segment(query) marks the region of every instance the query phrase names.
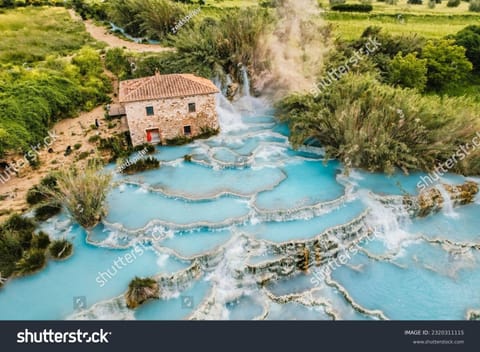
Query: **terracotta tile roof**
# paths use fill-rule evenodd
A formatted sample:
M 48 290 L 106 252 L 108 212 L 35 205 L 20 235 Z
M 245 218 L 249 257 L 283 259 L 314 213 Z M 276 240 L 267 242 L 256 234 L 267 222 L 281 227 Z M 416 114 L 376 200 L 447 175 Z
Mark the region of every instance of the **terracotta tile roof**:
M 136 79 L 121 81 L 119 89 L 119 100 L 121 103 L 166 98 L 170 98 L 197 95 L 213 94 L 220 92 L 217 88 L 210 80 L 189 74 L 171 74 L 161 75 L 157 73 L 153 76 Z

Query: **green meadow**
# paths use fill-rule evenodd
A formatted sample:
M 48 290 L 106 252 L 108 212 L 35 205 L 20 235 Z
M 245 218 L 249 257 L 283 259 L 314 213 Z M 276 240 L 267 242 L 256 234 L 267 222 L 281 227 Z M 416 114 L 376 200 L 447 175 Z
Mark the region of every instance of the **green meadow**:
M 0 63 L 21 64 L 44 60 L 48 55 L 59 56 L 69 55 L 83 46 L 87 44 L 94 44 L 90 36 L 85 32 L 83 24 L 75 21 L 72 21 L 66 9 L 57 7 L 24 7 L 26 8 L 6 9 L 1 9 L 0 14 Z

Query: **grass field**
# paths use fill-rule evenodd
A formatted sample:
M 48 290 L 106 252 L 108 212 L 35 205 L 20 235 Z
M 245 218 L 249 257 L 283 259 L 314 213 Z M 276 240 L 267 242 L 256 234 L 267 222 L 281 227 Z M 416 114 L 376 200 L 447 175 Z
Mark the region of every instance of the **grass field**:
M 480 25 L 480 14 L 468 11 L 468 3 L 462 2 L 457 8 L 450 8 L 446 6 L 446 1 L 436 5 L 435 9 L 428 8 L 425 0 L 423 5 L 411 5 L 407 4 L 406 0 L 400 0 L 397 5 L 389 5 L 383 2 L 373 2 L 374 10 L 370 13 L 342 13 L 329 10 L 329 7 L 325 1 L 321 6 L 326 10 L 324 17 L 328 22 L 333 24 L 336 35 L 344 39 L 349 40 L 358 38 L 365 28 L 369 26 L 379 26 L 383 27 L 385 31 L 395 35 L 406 34 L 418 34 L 430 38 L 440 38 L 450 34 L 454 34 L 466 26 L 473 24 Z M 354 3 L 352 0 L 348 3 Z
M 8 63 L 19 64 L 32 62 L 42 60 L 48 55 L 68 55 L 77 50 L 87 43 L 94 44 L 92 39 L 85 31 L 82 23 L 72 21 L 68 13 L 64 8 L 52 7 L 30 7 L 26 8 L 20 8 L 13 10 L 3 10 L 0 14 L 0 63 Z
M 328 22 L 334 24 L 335 34 L 343 39 L 350 40 L 358 38 L 365 28 L 369 26 L 380 26 L 393 35 L 417 33 L 428 38 L 439 38 L 457 32 L 466 26 L 472 24 L 480 25 L 480 14 L 468 11 L 469 4 L 463 0 L 458 7 L 447 7 L 447 0 L 442 0 L 442 4 L 436 4 L 434 9 L 429 9 L 427 0 L 421 5 L 409 5 L 406 0 L 400 0 L 396 5 L 390 5 L 384 2 L 373 1 L 374 10 L 370 13 L 342 13 L 329 10 L 330 6 L 328 0 L 320 0 L 319 4 L 325 12 L 324 17 Z M 259 0 L 207 0 L 206 4 L 217 9 L 232 7 L 258 6 Z M 214 15 L 215 10 L 206 8 L 204 14 Z M 359 3 L 359 1 L 347 0 L 347 3 Z

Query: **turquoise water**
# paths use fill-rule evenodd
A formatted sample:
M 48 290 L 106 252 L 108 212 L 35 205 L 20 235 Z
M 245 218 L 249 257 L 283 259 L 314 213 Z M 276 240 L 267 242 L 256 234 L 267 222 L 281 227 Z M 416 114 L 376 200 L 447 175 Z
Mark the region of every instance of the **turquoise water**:
M 275 122 L 269 105 L 257 99 L 245 97 L 233 105 L 219 98 L 218 107 L 222 132 L 219 136 L 178 147 L 158 147 L 154 155 L 161 161 L 160 169 L 129 176 L 115 175 L 116 184 L 107 198 L 108 217 L 88 234 L 63 214 L 43 224 L 43 229 L 55 237 L 66 237 L 74 243 L 74 255 L 62 262 L 49 261 L 45 269 L 31 276 L 10 280 L 0 291 L 0 319 L 190 319 L 366 319 L 376 319 L 381 315 L 389 319 L 465 319 L 469 309 L 480 310 L 480 275 L 478 246 L 480 242 L 480 202 L 420 219 L 408 219 L 400 207 L 387 208 L 375 200 L 373 195 L 415 194 L 422 174 L 388 176 L 355 170 L 345 177 L 342 165 L 336 161 L 323 162 L 321 148 L 292 149 L 288 143 L 288 127 Z M 325 231 L 354 221 L 364 215 L 364 226 L 376 229 L 376 237 L 369 241 L 362 241 L 356 254 L 332 271 L 330 279 L 314 281 L 314 273 L 326 267 L 312 267 L 307 271 L 271 280 L 264 288 L 258 284 L 265 277 L 249 274 L 247 268 L 281 260 L 286 255 L 272 252 L 269 248 L 313 239 Z M 134 276 L 152 276 L 175 279 L 158 300 L 152 300 L 132 312 L 122 304 L 122 296 Z M 134 260 L 118 269 L 113 263 L 134 253 Z M 190 277 L 185 272 L 192 264 L 199 265 L 201 274 Z M 465 182 L 462 176 L 447 175 L 443 182 L 454 183 Z M 185 154 L 192 155 L 192 162 L 184 162 Z M 341 248 L 343 235 L 335 239 Z M 77 306 L 78 297 L 84 306 Z

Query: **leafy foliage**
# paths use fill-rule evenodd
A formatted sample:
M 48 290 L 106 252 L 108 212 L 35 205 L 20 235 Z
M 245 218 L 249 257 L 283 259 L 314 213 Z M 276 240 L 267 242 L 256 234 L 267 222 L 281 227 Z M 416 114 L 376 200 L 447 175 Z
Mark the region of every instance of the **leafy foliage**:
M 447 5 L 447 7 L 458 7 L 460 5 L 461 1 L 459 0 L 448 0 Z
M 42 141 L 52 124 L 62 118 L 72 116 L 80 109 L 88 110 L 109 99 L 107 95 L 111 88 L 108 78 L 102 74 L 102 66 L 98 53 L 90 48 L 84 48 L 72 59 L 72 63 L 53 59 L 34 69 L 27 70 L 19 67 L 0 73 L 0 134 L 6 137 L 0 139 L 0 155 L 7 150 L 27 151 L 30 147 Z
M 155 169 L 159 168 L 160 164 L 160 163 L 157 158 L 152 157 L 148 157 L 146 158 L 142 158 L 127 166 L 122 170 L 122 173 L 129 174 L 131 174 L 143 171 Z
M 155 64 L 164 72 L 190 72 L 201 76 L 210 78 L 227 72 L 232 74 L 237 78 L 240 74 L 240 63 L 248 67 L 263 64 L 257 56 L 260 46 L 260 38 L 268 26 L 270 19 L 267 11 L 249 8 L 235 12 L 225 12 L 218 21 L 211 18 L 205 18 L 200 24 L 195 24 L 193 28 L 182 28 L 172 40 L 177 52 L 165 54 Z
M 24 253 L 21 259 L 17 262 L 16 266 L 16 270 L 19 274 L 23 275 L 31 273 L 37 271 L 42 268 L 45 264 L 46 258 L 44 251 L 45 250 L 33 248 L 25 252 Z
M 57 56 L 70 55 L 83 46 L 89 44 L 93 44 L 92 38 L 84 31 L 83 24 L 77 21 L 72 21 L 66 10 L 62 8 L 46 7 L 31 7 L 19 10 L 7 10 L 0 14 L 0 36 L 2 39 L 0 42 L 0 64 L 7 63 L 7 64 L 24 65 L 44 60 L 49 56 L 53 55 Z
M 47 175 L 40 181 L 40 185 L 36 185 L 29 189 L 27 193 L 27 203 L 30 205 L 35 205 L 39 203 L 47 200 L 47 196 L 40 191 L 40 186 L 45 187 L 52 189 L 55 189 L 57 185 L 57 178 L 53 175 Z
M 465 78 L 472 69 L 472 63 L 465 57 L 466 50 L 464 47 L 455 45 L 453 40 L 447 39 L 443 39 L 441 40 L 431 40 L 426 43 L 423 49 L 422 58 L 427 59 L 428 79 L 427 85 L 430 89 L 439 90 L 449 85 L 455 85 Z
M 49 248 L 49 252 L 52 258 L 57 259 L 63 259 L 71 255 L 71 254 L 73 250 L 73 246 L 70 242 L 65 239 L 58 239 L 60 240 L 55 240 L 50 244 Z
M 125 79 L 131 77 L 131 66 L 125 53 L 122 48 L 113 48 L 106 51 L 105 62 L 106 68 L 116 75 L 120 79 Z
M 107 19 L 107 15 L 106 11 L 107 3 L 103 1 L 89 0 L 71 0 L 71 5 L 75 10 L 83 19 L 92 18 L 98 20 L 103 20 Z
M 54 202 L 50 203 L 41 205 L 34 210 L 34 212 L 35 220 L 40 221 L 44 221 L 60 213 L 62 208 L 60 204 Z
M 335 11 L 346 12 L 370 12 L 373 10 L 373 6 L 370 4 L 337 4 L 332 6 L 331 5 L 331 10 Z
M 39 233 L 33 236 L 32 245 L 32 247 L 39 249 L 47 249 L 50 244 L 51 243 L 49 235 L 42 231 L 39 232 Z
M 351 167 L 361 167 L 373 171 L 393 172 L 397 167 L 407 173 L 411 170 L 430 170 L 438 163 L 446 160 L 455 152 L 460 143 L 471 140 L 476 122 L 476 110 L 468 99 L 427 97 L 410 90 L 395 88 L 381 84 L 371 75 L 349 75 L 343 79 L 334 83 L 326 93 L 319 96 L 303 95 L 295 95 L 287 97 L 278 104 L 278 114 L 281 119 L 289 122 L 291 130 L 291 140 L 296 147 L 310 140 L 314 140 L 326 149 L 326 159 L 333 157 L 338 158 Z
M 393 85 L 397 85 L 406 88 L 415 88 L 420 92 L 424 90 L 427 80 L 427 59 L 418 59 L 414 53 L 410 53 L 404 56 L 400 52 L 389 62 L 388 69 L 388 77 L 387 82 Z
M 116 24 L 124 28 L 126 32 L 134 36 L 139 37 L 147 36 L 151 38 L 162 38 L 169 34 L 177 21 L 185 16 L 186 12 L 186 7 L 180 4 L 167 0 L 111 0 L 107 12 L 111 20 Z
M 480 70 L 480 26 L 476 25 L 471 25 L 466 27 L 457 33 L 454 38 L 457 45 L 460 45 L 466 49 L 465 55 L 470 61 L 473 65 L 474 69 L 478 71 Z

